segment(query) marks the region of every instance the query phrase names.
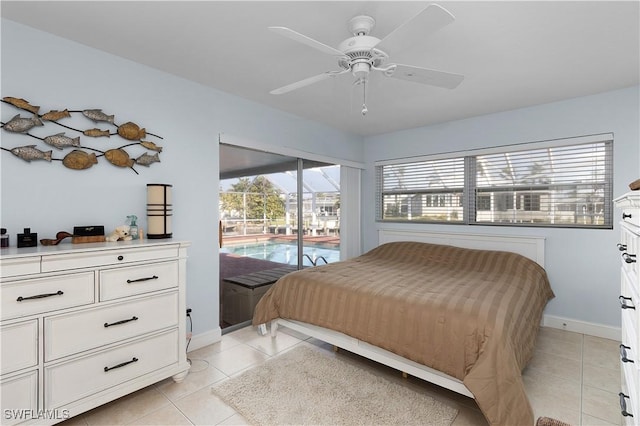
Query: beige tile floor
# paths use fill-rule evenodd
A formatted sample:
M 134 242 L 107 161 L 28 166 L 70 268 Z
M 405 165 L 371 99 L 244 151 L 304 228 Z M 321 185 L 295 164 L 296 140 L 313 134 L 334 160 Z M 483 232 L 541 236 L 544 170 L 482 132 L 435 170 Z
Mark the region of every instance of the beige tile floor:
M 223 335 L 222 341 L 189 353 L 192 364 L 191 372 L 183 383 L 177 384 L 168 379 L 64 422 L 64 426 L 85 425 L 240 425 L 247 424 L 240 415 L 210 392 L 210 385 L 238 374 L 298 345 L 316 345 L 331 353 L 332 346 L 283 328 L 274 341 L 268 336 L 259 336 L 251 326 Z M 622 425 L 617 393 L 620 388 L 619 355 L 618 342 L 550 328 L 542 328 L 539 335 L 536 352 L 530 364 L 523 373 L 526 389 L 536 416 L 554 417 L 574 425 Z M 400 373 L 341 350 L 338 355 L 351 362 L 443 401 L 459 410 L 454 426 L 487 424 L 473 400 L 414 378 L 402 379 Z

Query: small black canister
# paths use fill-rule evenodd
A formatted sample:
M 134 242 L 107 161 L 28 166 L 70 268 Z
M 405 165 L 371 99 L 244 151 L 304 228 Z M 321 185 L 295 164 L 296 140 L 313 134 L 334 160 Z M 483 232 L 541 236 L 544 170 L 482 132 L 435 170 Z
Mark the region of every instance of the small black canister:
M 8 231 L 4 228 L 0 228 L 0 248 L 5 248 L 9 247 L 9 236 L 6 232 Z
M 37 233 L 31 233 L 31 228 L 24 228 L 24 233 L 21 234 L 17 234 L 17 248 L 30 247 L 37 247 Z

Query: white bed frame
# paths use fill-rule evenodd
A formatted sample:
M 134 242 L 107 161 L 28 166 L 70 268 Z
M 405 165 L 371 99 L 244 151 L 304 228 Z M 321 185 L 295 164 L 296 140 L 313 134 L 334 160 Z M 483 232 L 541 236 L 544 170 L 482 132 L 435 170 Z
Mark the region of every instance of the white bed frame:
M 279 324 L 320 340 L 388 366 L 410 375 L 414 376 L 471 398 L 475 397 L 462 382 L 458 379 L 426 366 L 407 359 L 385 350 L 336 331 L 297 321 L 277 318 L 271 322 L 271 336 L 276 337 Z M 467 248 L 476 249 L 510 251 L 520 254 L 533 260 L 544 267 L 544 237 L 470 234 L 439 232 L 409 231 L 386 229 L 379 229 L 379 244 L 401 241 L 413 241 L 449 245 Z

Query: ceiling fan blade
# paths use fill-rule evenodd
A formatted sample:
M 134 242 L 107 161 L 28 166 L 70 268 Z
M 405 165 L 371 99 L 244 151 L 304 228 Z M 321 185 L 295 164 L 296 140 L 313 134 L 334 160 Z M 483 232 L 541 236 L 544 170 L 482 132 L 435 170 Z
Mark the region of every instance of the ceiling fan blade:
M 267 27 L 272 31 L 283 36 L 298 42 L 314 48 L 324 53 L 331 55 L 340 56 L 344 56 L 344 53 L 339 50 L 315 40 L 311 38 L 290 29 L 286 27 Z
M 418 83 L 451 89 L 456 88 L 464 79 L 463 75 L 412 66 L 397 64 L 389 67 L 389 69 L 384 74 L 390 77 Z
M 430 4 L 415 16 L 398 27 L 381 40 L 375 47 L 382 50 L 395 54 L 406 48 L 411 47 L 417 41 L 433 33 L 454 21 L 455 19 L 453 15 L 445 9 L 436 4 Z
M 340 71 L 331 71 L 327 72 L 295 82 L 291 84 L 270 91 L 270 94 L 277 95 L 283 94 L 330 78 L 348 72 L 348 70 L 344 70 Z

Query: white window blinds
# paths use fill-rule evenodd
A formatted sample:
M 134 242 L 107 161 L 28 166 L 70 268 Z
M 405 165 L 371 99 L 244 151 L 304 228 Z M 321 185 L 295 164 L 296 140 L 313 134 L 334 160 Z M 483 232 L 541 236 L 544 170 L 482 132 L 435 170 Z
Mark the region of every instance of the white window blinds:
M 464 158 L 451 158 L 439 160 L 431 160 L 400 164 L 379 166 L 377 171 L 379 192 L 378 218 L 384 220 L 398 220 L 440 222 L 463 222 L 463 193 L 465 177 Z
M 611 226 L 612 141 L 602 142 L 475 156 L 475 202 L 472 206 L 472 215 L 477 223 L 495 223 L 559 225 L 568 226 L 593 227 Z
M 428 156 L 409 162 L 381 162 L 376 167 L 377 189 L 377 219 L 383 221 L 413 221 L 524 226 L 554 226 L 563 227 L 612 228 L 613 135 L 603 134 L 534 143 L 491 148 L 470 152 L 453 154 L 449 159 L 441 155 L 432 160 Z

